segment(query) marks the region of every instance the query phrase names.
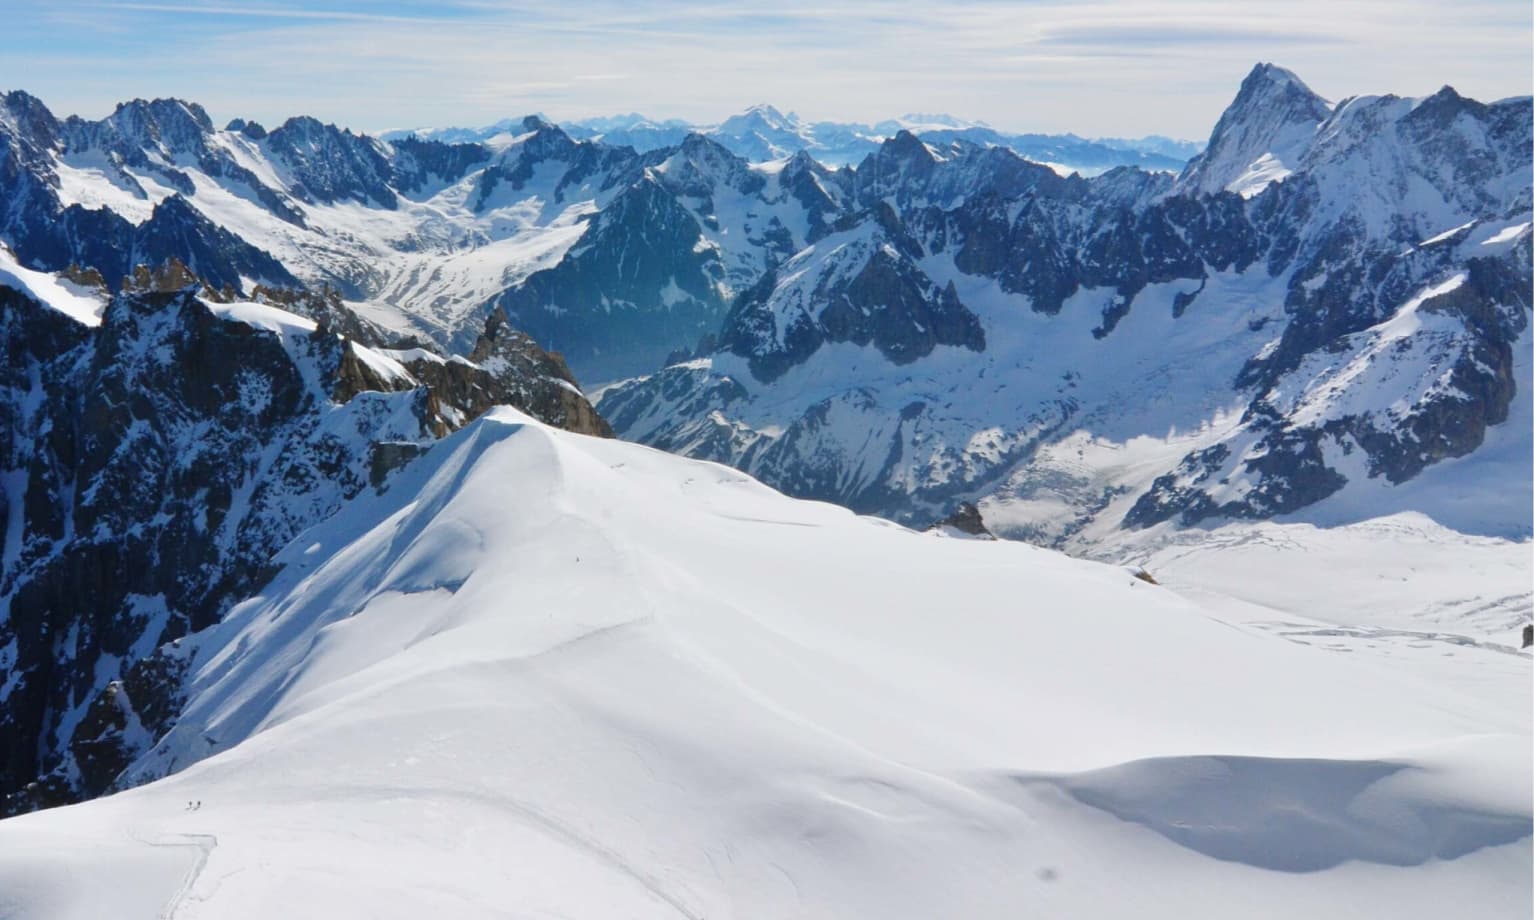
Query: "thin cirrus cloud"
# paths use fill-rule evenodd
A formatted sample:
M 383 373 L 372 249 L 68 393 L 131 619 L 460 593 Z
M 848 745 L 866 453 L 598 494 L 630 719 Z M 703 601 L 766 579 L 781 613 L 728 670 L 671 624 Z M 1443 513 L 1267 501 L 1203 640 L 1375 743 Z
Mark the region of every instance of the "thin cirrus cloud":
M 1279 6 L 1184 0 L 932 0 L 917 2 L 779 0 L 775 2 L 478 0 L 300 3 L 289 0 L 199 3 L 142 0 L 8 0 L 8 27 L 0 36 L 0 87 L 28 89 L 61 113 L 102 114 L 120 97 L 171 95 L 199 100 L 217 116 L 277 120 L 300 111 L 362 129 L 445 124 L 479 124 L 535 110 L 560 118 L 628 111 L 708 122 L 762 100 L 809 117 L 871 121 L 909 111 L 944 111 L 1014 129 L 1124 135 L 1150 133 L 1203 137 L 1254 62 L 1267 59 L 1289 66 L 1328 98 L 1375 92 L 1426 94 L 1445 82 L 1482 99 L 1529 93 L 1534 16 L 1527 1 L 1293 0 Z

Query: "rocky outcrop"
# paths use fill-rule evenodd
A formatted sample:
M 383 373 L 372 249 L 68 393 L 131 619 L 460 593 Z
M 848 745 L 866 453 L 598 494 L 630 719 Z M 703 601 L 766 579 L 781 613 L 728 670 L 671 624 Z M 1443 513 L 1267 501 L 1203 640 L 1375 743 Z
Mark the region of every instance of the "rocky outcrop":
M 931 525 L 927 530 L 942 533 L 954 533 L 976 538 L 995 539 L 994 535 L 986 526 L 979 509 L 973 502 L 960 502 L 953 512 L 947 517 Z
M 613 437 L 612 429 L 586 398 L 560 354 L 543 350 L 530 336 L 512 328 L 499 311 L 492 315 L 468 358 L 445 358 L 418 348 L 386 352 L 406 366 L 414 377 L 430 387 L 444 415 L 452 419 L 456 428 L 498 405 L 510 405 L 548 423 L 574 432 L 602 437 Z

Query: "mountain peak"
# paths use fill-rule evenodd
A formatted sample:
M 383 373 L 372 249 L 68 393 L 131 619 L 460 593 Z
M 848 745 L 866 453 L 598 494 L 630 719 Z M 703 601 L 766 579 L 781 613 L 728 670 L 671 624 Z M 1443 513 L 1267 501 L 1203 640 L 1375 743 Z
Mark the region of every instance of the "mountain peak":
M 770 104 L 760 103 L 750 107 L 740 114 L 732 116 L 721 123 L 716 130 L 723 135 L 738 135 L 753 131 L 765 131 L 773 133 L 795 133 L 800 125 L 794 115 L 785 115 Z
M 41 148 L 51 147 L 56 143 L 59 130 L 59 123 L 41 100 L 23 91 L 15 90 L 0 95 L 0 125 L 19 131 L 29 141 Z
M 747 108 L 744 114 L 755 114 L 776 121 L 782 121 L 786 120 L 786 116 L 769 103 L 758 103 Z
M 889 155 L 904 159 L 915 157 L 925 161 L 932 161 L 934 158 L 927 144 L 909 130 L 902 129 L 882 143 L 880 150 L 881 154 Z
M 1177 191 L 1210 194 L 1229 190 L 1248 196 L 1255 194 L 1272 181 L 1281 180 L 1296 167 L 1319 126 L 1331 113 L 1331 104 L 1313 91 L 1294 72 L 1270 63 L 1258 63 L 1243 80 L 1237 95 L 1216 124 L 1205 151 L 1190 162 L 1177 183 Z
M 215 130 L 211 119 L 201 105 L 173 98 L 158 98 L 151 100 L 136 99 L 123 103 L 118 103 L 109 119 L 120 126 L 128 122 L 151 123 L 161 126 L 189 123 L 203 133 L 211 133 Z
M 1267 86 L 1296 88 L 1305 92 L 1312 92 L 1306 84 L 1291 70 L 1269 62 L 1258 62 L 1243 81 L 1241 91 L 1246 93 L 1250 87 L 1254 90 L 1259 87 Z

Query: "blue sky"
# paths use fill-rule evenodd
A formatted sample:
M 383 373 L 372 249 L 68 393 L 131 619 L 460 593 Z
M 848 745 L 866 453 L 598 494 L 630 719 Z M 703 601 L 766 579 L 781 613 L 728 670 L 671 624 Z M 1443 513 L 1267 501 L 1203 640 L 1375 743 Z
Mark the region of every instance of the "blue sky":
M 100 117 L 122 98 L 175 96 L 201 102 L 219 123 L 237 115 L 273 123 L 302 112 L 362 130 L 485 123 L 538 110 L 558 119 L 629 111 L 708 122 L 762 101 L 807 117 L 873 121 L 911 111 L 946 112 L 1013 129 L 1105 135 L 1167 134 L 1203 138 L 1254 62 L 1265 59 L 1288 66 L 1329 99 L 1378 91 L 1420 96 L 1446 83 L 1482 100 L 1530 93 L 1534 75 L 1534 10 L 1528 0 L 1215 3 L 1204 0 L 942 0 L 938 2 L 661 0 L 657 2 L 478 0 L 369 2 L 60 0 L 5 0 L 0 6 L 0 89 L 26 89 L 59 113 Z

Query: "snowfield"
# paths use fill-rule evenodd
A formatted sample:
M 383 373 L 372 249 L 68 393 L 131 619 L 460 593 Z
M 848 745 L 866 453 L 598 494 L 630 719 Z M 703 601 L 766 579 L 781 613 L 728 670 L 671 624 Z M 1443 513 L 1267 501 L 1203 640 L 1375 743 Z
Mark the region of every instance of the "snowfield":
M 566 434 L 501 408 L 441 442 L 390 483 L 290 544 L 270 588 L 180 647 L 191 663 L 189 701 L 179 726 L 129 772 L 142 786 L 102 799 L 0 822 L 0 917 L 478 917 L 1527 917 L 1531 910 L 1531 662 L 1494 623 L 1462 642 L 1383 641 L 1373 630 L 1327 629 L 1327 617 L 1392 628 L 1390 613 L 1355 602 L 1317 607 L 1333 565 L 1353 565 L 1347 528 L 1314 531 L 1337 545 L 1283 574 L 1295 581 L 1280 610 L 1243 595 L 1242 586 L 1277 572 L 1263 557 L 1262 524 L 1239 554 L 1203 557 L 1171 548 L 1145 561 L 1172 586 L 1147 585 L 1126 570 L 1016 543 L 942 539 L 823 504 L 790 500 L 736 471 L 627 444 Z M 1444 541 L 1444 552 L 1526 576 L 1529 543 Z M 1212 583 L 1198 572 L 1229 558 L 1243 562 Z M 1462 618 L 1446 609 L 1432 629 L 1455 632 Z

